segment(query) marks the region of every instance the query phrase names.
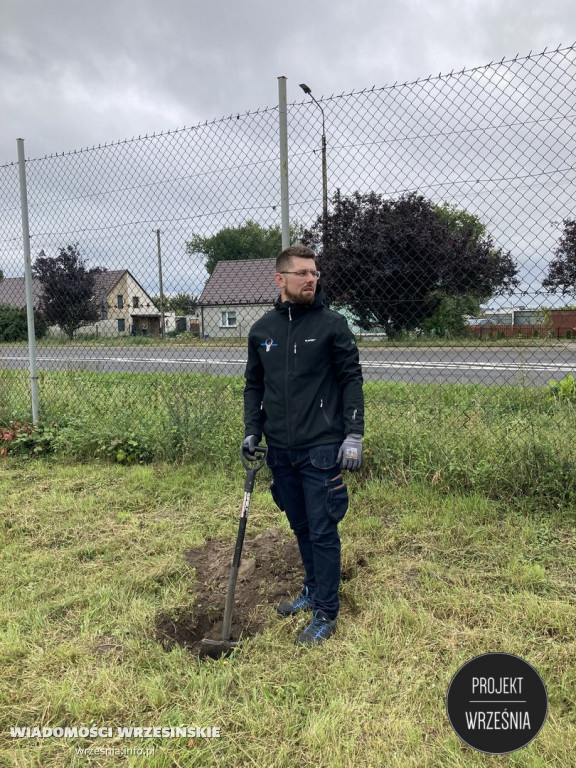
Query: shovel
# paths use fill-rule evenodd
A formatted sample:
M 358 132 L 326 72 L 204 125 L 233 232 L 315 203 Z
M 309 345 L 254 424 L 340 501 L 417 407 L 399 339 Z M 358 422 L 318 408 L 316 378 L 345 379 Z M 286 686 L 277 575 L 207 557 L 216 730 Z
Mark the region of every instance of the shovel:
M 255 446 L 253 456 L 241 449 L 241 460 L 246 472 L 244 490 L 245 490 L 231 571 L 228 586 L 225 607 L 221 639 L 204 638 L 201 643 L 200 657 L 217 657 L 228 654 L 235 648 L 240 645 L 240 641 L 231 641 L 231 626 L 235 592 L 244 540 L 251 495 L 253 491 L 256 474 L 264 465 L 268 451 L 267 447 Z

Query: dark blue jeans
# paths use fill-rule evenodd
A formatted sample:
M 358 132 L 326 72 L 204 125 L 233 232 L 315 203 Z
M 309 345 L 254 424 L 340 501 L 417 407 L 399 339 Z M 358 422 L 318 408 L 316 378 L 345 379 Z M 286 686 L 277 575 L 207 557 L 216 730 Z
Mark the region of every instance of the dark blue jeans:
M 340 444 L 330 444 L 299 451 L 289 451 L 269 447 L 267 461 L 273 476 L 271 491 L 277 506 L 285 512 L 291 528 L 296 537 L 305 572 L 304 584 L 312 595 L 314 609 L 324 611 L 329 618 L 336 618 L 339 608 L 338 592 L 340 580 L 341 552 L 338 524 L 343 518 L 348 507 L 348 492 L 336 460 Z

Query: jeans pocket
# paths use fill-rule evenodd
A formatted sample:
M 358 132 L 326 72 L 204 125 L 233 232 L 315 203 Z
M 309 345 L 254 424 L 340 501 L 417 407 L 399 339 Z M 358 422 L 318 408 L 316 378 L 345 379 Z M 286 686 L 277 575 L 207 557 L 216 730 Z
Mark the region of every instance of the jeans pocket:
M 338 444 L 330 444 L 328 445 L 321 445 L 310 449 L 310 462 L 315 468 L 325 470 L 337 466 L 337 458 L 340 445 Z
M 280 495 L 279 490 L 274 482 L 270 486 L 270 491 L 273 499 L 278 508 L 282 511 L 286 511 L 284 506 Z
M 329 489 L 327 496 L 327 511 L 329 518 L 338 524 L 344 517 L 348 508 L 349 503 L 349 499 L 347 487 L 342 481 L 341 477 L 337 479 L 338 485 Z

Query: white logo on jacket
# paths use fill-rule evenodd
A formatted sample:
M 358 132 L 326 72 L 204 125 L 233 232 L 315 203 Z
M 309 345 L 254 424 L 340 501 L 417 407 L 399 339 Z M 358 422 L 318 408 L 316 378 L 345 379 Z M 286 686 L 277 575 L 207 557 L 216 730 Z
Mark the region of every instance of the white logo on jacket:
M 267 341 L 261 343 L 260 346 L 261 346 L 265 347 L 265 351 L 268 352 L 270 351 L 271 347 L 276 347 L 279 345 L 273 341 L 272 337 L 265 340 Z

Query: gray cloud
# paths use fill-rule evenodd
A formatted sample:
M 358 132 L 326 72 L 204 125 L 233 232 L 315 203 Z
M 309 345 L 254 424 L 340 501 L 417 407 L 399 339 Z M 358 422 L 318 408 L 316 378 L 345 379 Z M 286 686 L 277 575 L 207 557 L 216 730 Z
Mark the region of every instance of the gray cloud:
M 284 4 L 250 0 L 225 1 L 166 0 L 160 4 L 147 0 L 117 2 L 113 0 L 79 3 L 72 0 L 4 0 L 0 28 L 0 110 L 3 126 L 0 142 L 0 162 L 11 162 L 16 157 L 16 137 L 25 137 L 28 156 L 39 156 L 209 120 L 238 112 L 244 112 L 277 104 L 277 76 L 286 75 L 290 100 L 300 100 L 299 82 L 306 81 L 318 96 L 411 80 L 516 55 L 573 42 L 576 11 L 569 0 L 555 0 L 544 4 L 537 0 L 482 1 L 438 0 L 433 4 L 417 0 L 318 0 L 313 3 L 297 0 Z

